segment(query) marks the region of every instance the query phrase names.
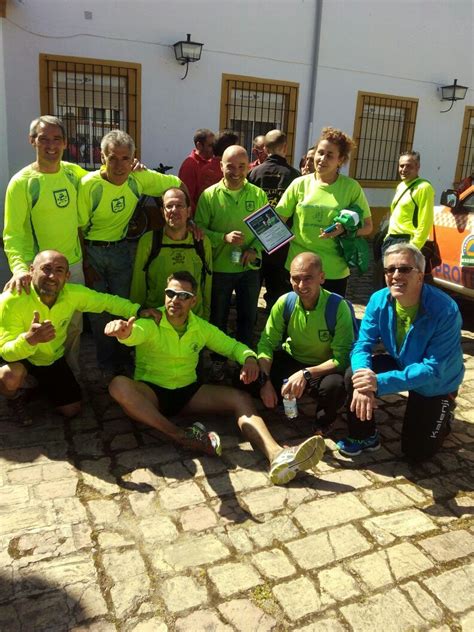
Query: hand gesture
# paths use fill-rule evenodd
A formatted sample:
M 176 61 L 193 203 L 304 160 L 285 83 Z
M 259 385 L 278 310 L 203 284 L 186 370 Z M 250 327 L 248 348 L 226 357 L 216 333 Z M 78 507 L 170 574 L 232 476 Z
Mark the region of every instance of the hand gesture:
M 147 169 L 146 165 L 142 163 L 135 157 L 133 160 L 132 165 L 132 171 L 134 172 L 138 172 L 142 171 L 147 170 Z
M 266 383 L 261 387 L 260 392 L 260 396 L 264 405 L 268 408 L 275 408 L 278 403 L 278 397 L 276 392 L 269 378 Z
M 141 308 L 137 314 L 138 318 L 152 318 L 158 326 L 161 321 L 163 314 L 160 310 L 155 308 L 151 307 L 149 308 Z
M 303 375 L 303 371 L 299 370 L 291 375 L 286 383 L 282 386 L 281 393 L 283 397 L 288 394 L 292 397 L 299 398 L 303 395 L 307 382 Z
M 105 335 L 112 337 L 115 337 L 120 340 L 126 339 L 130 336 L 136 317 L 131 317 L 127 321 L 119 319 L 110 322 L 106 324 L 104 331 Z
M 368 369 L 359 369 L 355 371 L 352 377 L 352 382 L 354 389 L 364 392 L 369 391 L 377 392 L 378 387 L 377 378 L 376 374 L 372 370 L 367 368 Z
M 50 320 L 45 320 L 41 324 L 39 312 L 34 311 L 33 319 L 29 329 L 25 336 L 25 338 L 30 345 L 35 346 L 40 343 L 44 343 L 49 342 L 54 339 L 56 335 L 54 326 Z
M 242 245 L 244 242 L 244 238 L 245 240 L 244 234 L 240 231 L 234 231 L 227 233 L 224 237 L 224 241 L 229 244 L 238 245 Z
M 189 230 L 192 234 L 195 240 L 198 241 L 202 241 L 204 238 L 205 234 L 204 230 L 199 227 L 192 219 L 189 219 L 187 225 Z
M 323 229 L 320 229 L 320 233 L 319 238 L 322 239 L 330 239 L 335 238 L 341 235 L 345 232 L 345 228 L 344 227 L 341 223 L 337 222 L 335 224 L 335 229 L 328 233 L 325 233 Z
M 372 418 L 373 410 L 377 408 L 374 392 L 370 391 L 362 392 L 354 389 L 350 410 L 355 413 L 358 419 L 362 421 L 370 421 Z
M 16 290 L 20 295 L 23 288 L 28 295 L 30 292 L 31 275 L 30 272 L 22 271 L 13 274 L 12 278 L 7 282 L 2 291 L 8 291 L 6 290 L 14 291 Z
M 250 263 L 254 263 L 254 262 L 257 257 L 257 252 L 253 249 L 247 249 L 243 251 L 241 261 L 242 266 L 246 266 Z
M 258 378 L 259 374 L 259 367 L 258 363 L 254 357 L 248 357 L 245 362 L 241 369 L 240 374 L 240 380 L 245 384 L 249 384 L 253 382 Z

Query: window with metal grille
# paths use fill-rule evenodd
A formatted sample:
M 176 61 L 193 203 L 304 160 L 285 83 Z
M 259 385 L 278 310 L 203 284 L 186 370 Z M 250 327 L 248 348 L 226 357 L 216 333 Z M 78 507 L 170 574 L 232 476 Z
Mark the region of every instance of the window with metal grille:
M 63 159 L 75 162 L 88 169 L 100 167 L 100 140 L 107 132 L 118 128 L 127 132 L 134 138 L 139 156 L 140 130 L 140 109 L 141 65 L 137 64 L 82 58 L 57 56 L 40 54 L 40 65 L 41 113 L 53 115 L 62 119 L 66 127 L 68 136 L 68 146 Z
M 398 159 L 401 152 L 412 149 L 418 103 L 418 99 L 413 99 L 381 94 L 359 92 L 356 111 L 354 130 L 354 137 L 357 147 L 351 156 L 350 175 L 358 180 L 362 186 L 371 187 L 390 187 L 398 182 Z
M 288 142 L 287 159 L 290 164 L 293 160 L 299 83 L 294 83 L 223 74 L 222 78 L 221 95 L 220 130 L 231 129 L 239 135 L 241 144 L 246 148 L 252 161 L 252 141 L 256 136 L 265 134 L 272 129 L 279 129 L 286 133 Z
M 471 176 L 474 170 L 474 107 L 466 105 L 464 117 L 456 170 L 455 181 L 458 183 L 469 176 Z

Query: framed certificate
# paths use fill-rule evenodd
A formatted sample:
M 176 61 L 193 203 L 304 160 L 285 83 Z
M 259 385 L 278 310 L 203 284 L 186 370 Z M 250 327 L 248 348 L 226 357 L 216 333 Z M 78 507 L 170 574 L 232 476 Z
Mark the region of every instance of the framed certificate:
M 287 243 L 294 238 L 294 235 L 269 204 L 268 204 L 243 219 L 249 228 L 262 245 L 267 254 L 270 254 Z

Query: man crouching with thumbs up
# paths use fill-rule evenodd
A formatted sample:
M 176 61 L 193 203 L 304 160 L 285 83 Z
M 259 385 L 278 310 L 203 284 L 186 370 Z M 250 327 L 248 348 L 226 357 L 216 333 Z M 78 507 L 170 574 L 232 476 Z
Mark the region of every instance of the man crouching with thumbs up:
M 27 374 L 34 375 L 42 392 L 46 394 L 57 411 L 67 417 L 74 417 L 81 409 L 81 393 L 79 385 L 64 358 L 64 347 L 68 326 L 75 311 L 100 313 L 106 311 L 128 318 L 137 315 L 152 315 L 153 310 L 140 310 L 140 306 L 120 297 L 96 292 L 77 284 L 67 284 L 69 277 L 69 268 L 67 260 L 59 251 L 47 250 L 37 254 L 30 268 L 31 276 L 31 292 L 14 293 L 9 290 L 0 295 L 0 356 L 7 363 L 0 367 L 0 393 L 7 397 L 12 416 L 26 424 L 31 423 L 19 393 Z

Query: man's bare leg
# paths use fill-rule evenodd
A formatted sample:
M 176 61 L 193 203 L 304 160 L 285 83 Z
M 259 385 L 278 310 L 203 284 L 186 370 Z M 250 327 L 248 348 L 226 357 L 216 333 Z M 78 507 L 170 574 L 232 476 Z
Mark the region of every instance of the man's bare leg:
M 184 438 L 185 434 L 184 430 L 175 425 L 160 413 L 158 398 L 151 388 L 145 384 L 134 380 L 124 376 L 117 376 L 111 382 L 109 386 L 109 392 L 112 398 L 119 403 L 126 414 L 131 418 L 154 428 L 161 432 L 175 441 L 179 442 Z
M 8 399 L 13 399 L 15 396 L 19 388 L 21 388 L 27 375 L 27 371 L 23 364 L 16 362 L 0 367 L 0 393 Z
M 250 395 L 242 391 L 226 386 L 203 385 L 197 392 L 182 411 L 183 414 L 231 414 L 236 417 L 240 429 L 243 435 L 249 440 L 251 444 L 263 453 L 270 463 L 278 453 L 282 451 L 282 447 L 276 442 L 270 433 L 263 419 L 257 414 Z
M 247 393 L 229 387 L 208 385 L 203 385 L 182 411 L 187 414 L 191 413 L 200 414 L 209 413 L 219 414 L 230 413 L 236 416 L 240 428 L 245 437 L 266 456 L 270 463 L 269 479 L 275 484 L 285 484 L 292 480 L 298 472 L 313 468 L 322 457 L 325 449 L 324 439 L 319 436 L 313 436 L 296 446 L 283 448 L 274 440 L 262 418 L 257 415 L 251 398 Z

